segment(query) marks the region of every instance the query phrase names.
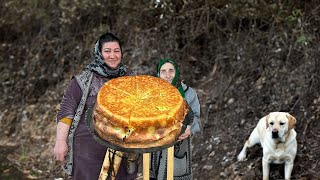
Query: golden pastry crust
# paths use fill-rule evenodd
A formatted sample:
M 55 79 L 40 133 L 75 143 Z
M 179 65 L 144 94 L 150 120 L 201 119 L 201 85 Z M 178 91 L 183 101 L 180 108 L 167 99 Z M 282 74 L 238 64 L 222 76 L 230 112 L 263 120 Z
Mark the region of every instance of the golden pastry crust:
M 175 141 L 177 136 L 180 134 L 180 130 L 177 130 L 170 132 L 168 135 L 156 141 L 148 142 L 140 141 L 142 142 L 134 143 L 130 143 L 118 141 L 112 140 L 114 139 L 109 139 L 108 137 L 103 134 L 99 135 L 100 137 L 104 139 L 108 139 L 108 142 L 114 145 L 125 148 L 148 148 L 159 147 L 167 145 Z
M 96 106 L 93 115 L 95 129 L 98 135 L 103 139 L 119 146 L 130 148 L 143 148 L 161 146 L 173 142 L 181 130 L 183 120 L 188 110 L 186 103 L 176 88 L 162 79 L 151 76 L 143 75 L 138 76 L 128 76 L 116 78 L 109 81 L 102 86 L 98 94 Z

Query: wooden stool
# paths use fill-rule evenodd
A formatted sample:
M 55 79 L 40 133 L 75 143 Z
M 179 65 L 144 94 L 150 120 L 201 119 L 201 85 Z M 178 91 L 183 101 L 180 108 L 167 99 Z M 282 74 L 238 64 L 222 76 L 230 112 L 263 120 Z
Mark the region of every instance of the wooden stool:
M 167 180 L 173 180 L 174 161 L 174 146 L 172 146 L 168 148 L 167 159 Z M 150 178 L 150 172 L 149 174 L 150 166 L 150 153 L 143 153 L 143 180 L 149 180 Z

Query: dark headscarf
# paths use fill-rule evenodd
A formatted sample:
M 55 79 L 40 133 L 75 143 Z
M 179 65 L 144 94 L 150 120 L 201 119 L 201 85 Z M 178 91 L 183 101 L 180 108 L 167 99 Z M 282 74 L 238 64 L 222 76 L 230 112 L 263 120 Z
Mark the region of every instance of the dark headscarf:
M 163 65 L 168 62 L 172 64 L 173 64 L 175 71 L 175 75 L 171 83 L 173 85 L 178 89 L 182 97 L 185 98 L 185 94 L 181 84 L 180 74 L 177 63 L 172 59 L 168 58 L 164 58 L 166 59 L 161 59 L 159 63 L 158 62 L 157 71 L 157 77 L 160 77 L 160 70 Z
M 105 62 L 101 53 L 101 44 L 108 42 L 118 42 L 120 46 L 120 50 L 121 49 L 121 45 L 119 40 L 117 37 L 110 33 L 105 33 L 107 34 L 102 35 L 96 43 L 94 49 L 94 59 L 90 64 L 89 63 L 85 69 L 89 70 L 107 78 L 112 78 L 121 76 L 125 75 L 127 70 L 126 66 L 122 63 L 122 59 L 118 67 L 115 69 L 110 68 Z M 101 43 L 100 45 L 100 41 L 102 41 Z

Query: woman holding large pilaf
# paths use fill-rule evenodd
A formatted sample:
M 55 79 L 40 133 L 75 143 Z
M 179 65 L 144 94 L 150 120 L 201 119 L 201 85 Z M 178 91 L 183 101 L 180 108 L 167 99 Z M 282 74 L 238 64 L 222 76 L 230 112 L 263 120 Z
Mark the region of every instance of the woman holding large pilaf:
M 78 75 L 73 78 L 67 88 L 61 102 L 57 117 L 57 128 L 56 141 L 54 149 L 54 154 L 57 160 L 63 163 L 63 168 L 68 175 L 72 176 L 72 179 L 79 180 L 93 180 L 98 179 L 106 152 L 107 148 L 96 141 L 88 129 L 85 124 L 85 113 L 87 109 L 93 106 L 96 101 L 98 91 L 105 82 L 113 78 L 129 75 L 135 75 L 135 73 L 126 67 L 122 62 L 122 51 L 120 41 L 117 37 L 110 33 L 106 33 L 101 36 L 95 45 L 94 54 L 94 60 Z M 116 177 L 118 179 L 134 179 L 137 173 L 137 169 L 135 165 L 123 159 Z
M 174 145 L 174 180 L 188 180 L 192 179 L 192 163 L 191 140 L 191 135 L 196 133 L 200 133 L 202 129 L 200 119 L 200 106 L 198 98 L 196 92 L 192 88 L 181 82 L 179 70 L 177 64 L 174 60 L 170 59 L 161 59 L 157 67 L 157 76 L 165 80 L 175 86 L 179 91 L 181 95 L 187 102 L 190 108 L 185 120 L 184 119 L 184 124 L 187 125 L 186 130 L 178 138 L 178 143 Z M 150 175 L 151 179 L 155 179 L 160 180 L 166 179 L 167 171 L 166 163 L 167 161 L 167 149 L 165 149 L 151 154 L 151 159 Z

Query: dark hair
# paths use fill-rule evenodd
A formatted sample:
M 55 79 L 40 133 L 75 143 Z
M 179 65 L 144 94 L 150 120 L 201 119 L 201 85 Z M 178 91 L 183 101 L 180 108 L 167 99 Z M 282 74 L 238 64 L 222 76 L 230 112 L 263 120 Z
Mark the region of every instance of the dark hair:
M 98 46 L 100 53 L 101 51 L 101 49 L 104 43 L 109 42 L 117 42 L 119 44 L 121 53 L 122 55 L 122 49 L 120 40 L 116 36 L 111 33 L 107 32 L 109 33 L 106 33 L 100 36 L 99 40 L 99 44 Z

